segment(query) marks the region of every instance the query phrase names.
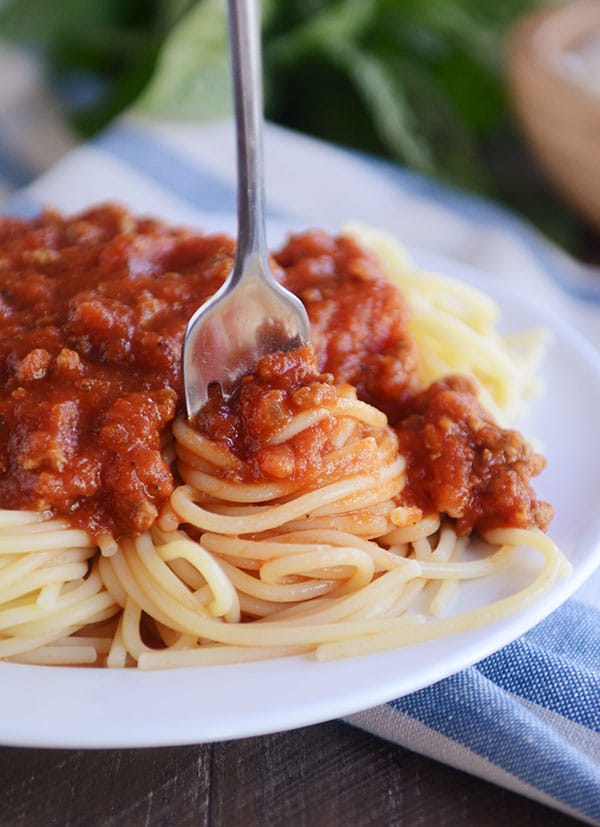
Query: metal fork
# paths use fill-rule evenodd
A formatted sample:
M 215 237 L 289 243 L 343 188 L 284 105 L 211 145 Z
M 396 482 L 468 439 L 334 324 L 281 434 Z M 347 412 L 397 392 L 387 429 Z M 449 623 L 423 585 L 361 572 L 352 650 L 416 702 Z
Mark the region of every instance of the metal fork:
M 255 0 L 228 0 L 229 41 L 236 125 L 238 181 L 237 196 L 238 231 L 236 252 L 232 272 L 217 293 L 194 313 L 187 326 L 183 348 L 183 377 L 188 418 L 193 418 L 208 400 L 208 386 L 213 383 L 219 384 L 225 397 L 230 395 L 243 376 L 254 369 L 259 358 L 269 353 L 292 349 L 310 341 L 310 329 L 307 314 L 300 300 L 276 282 L 269 268 L 264 212 L 264 174 L 262 136 L 262 93 L 259 8 Z

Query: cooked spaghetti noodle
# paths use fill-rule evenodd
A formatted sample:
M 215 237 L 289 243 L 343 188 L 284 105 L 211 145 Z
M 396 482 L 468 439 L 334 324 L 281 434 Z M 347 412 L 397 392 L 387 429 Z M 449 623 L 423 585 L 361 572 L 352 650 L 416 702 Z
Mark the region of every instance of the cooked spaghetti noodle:
M 326 659 L 402 646 L 489 622 L 525 606 L 567 570 L 567 563 L 544 531 L 552 513 L 535 498 L 529 482 L 544 464 L 519 435 L 495 424 L 512 416 L 532 387 L 540 339 L 531 336 L 526 359 L 496 332 L 494 303 L 476 291 L 426 275 L 418 279 L 393 242 L 373 231 L 353 228 L 383 263 L 345 236 L 337 240 L 320 233 L 293 238 L 275 258 L 282 278 L 306 302 L 316 348 L 265 357 L 229 401 L 216 392 L 193 424 L 181 416 L 177 347 L 198 283 L 212 293 L 231 256 L 230 242 L 172 231 L 109 206 L 67 222 L 51 214 L 37 224 L 6 224 L 0 235 L 11 263 L 36 269 L 35 278 L 9 289 L 45 296 L 58 259 L 88 262 L 92 279 L 112 267 L 99 290 L 78 283 L 55 313 L 67 313 L 62 340 L 46 307 L 44 323 L 34 320 L 23 351 L 3 361 L 10 398 L 0 402 L 1 428 L 13 428 L 4 445 L 5 482 L 0 483 L 0 503 L 19 503 L 19 509 L 0 511 L 0 658 L 28 663 L 133 666 L 146 669 L 241 662 L 310 652 Z M 540 558 L 529 585 L 479 608 L 460 612 L 460 583 L 512 570 L 516 558 Z M 18 423 L 20 398 L 50 399 L 50 427 L 45 431 L 38 419 Z M 14 337 L 20 310 L 16 303 L 5 309 L 6 330 Z M 401 282 L 411 302 L 408 309 L 388 278 Z M 112 384 L 118 362 L 130 374 Z M 205 263 L 189 265 L 193 254 Z

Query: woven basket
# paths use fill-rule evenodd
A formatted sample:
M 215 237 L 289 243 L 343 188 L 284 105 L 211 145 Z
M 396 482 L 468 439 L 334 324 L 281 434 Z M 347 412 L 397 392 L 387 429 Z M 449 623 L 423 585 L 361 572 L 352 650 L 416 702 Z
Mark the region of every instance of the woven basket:
M 525 134 L 539 160 L 563 195 L 591 223 L 600 230 L 600 76 L 597 89 L 587 85 L 585 76 L 577 77 L 575 61 L 581 50 L 596 37 L 600 52 L 600 0 L 578 0 L 565 4 L 545 7 L 524 18 L 508 40 L 508 59 L 509 85 L 516 113 Z

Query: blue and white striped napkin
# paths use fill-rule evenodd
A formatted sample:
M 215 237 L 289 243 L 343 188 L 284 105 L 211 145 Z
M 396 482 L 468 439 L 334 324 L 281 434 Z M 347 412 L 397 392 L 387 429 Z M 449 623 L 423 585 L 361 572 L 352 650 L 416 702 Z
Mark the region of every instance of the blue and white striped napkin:
M 510 789 L 592 824 L 600 823 L 600 574 L 596 574 L 564 605 L 516 641 L 464 671 L 410 695 L 349 717 L 348 722 L 399 744 Z M 557 310 L 600 348 L 600 275 L 580 266 L 548 244 L 520 220 L 493 205 L 447 189 L 420 176 L 271 126 L 266 133 L 268 202 L 272 216 L 291 226 L 338 226 L 352 217 L 393 231 L 409 242 L 492 273 Z M 233 132 L 230 124 L 195 125 L 154 122 L 132 114 L 116 123 L 92 143 L 74 149 L 32 184 L 18 190 L 4 205 L 4 211 L 31 213 L 47 202 L 70 212 L 101 200 L 121 200 L 134 210 L 189 221 L 192 214 L 214 215 L 216 227 L 235 211 L 235 174 Z

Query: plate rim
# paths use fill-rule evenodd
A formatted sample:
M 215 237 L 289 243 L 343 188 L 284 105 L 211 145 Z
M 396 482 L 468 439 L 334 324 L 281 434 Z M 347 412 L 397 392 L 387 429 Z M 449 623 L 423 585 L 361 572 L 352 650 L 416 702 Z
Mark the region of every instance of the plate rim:
M 600 515 L 595 520 L 594 541 L 589 552 L 575 567 L 569 578 L 556 582 L 541 601 L 504 620 L 481 628 L 486 632 L 482 638 L 477 634 L 458 635 L 458 640 L 468 640 L 467 653 L 454 663 L 436 661 L 403 680 L 349 691 L 343 699 L 327 694 L 301 706 L 272 708 L 258 717 L 240 720 L 240 715 L 224 720 L 196 717 L 173 726 L 172 715 L 154 722 L 153 726 L 144 727 L 136 721 L 134 706 L 121 711 L 123 728 L 94 723 L 98 709 L 82 708 L 84 689 L 96 700 L 108 684 L 110 691 L 121 692 L 124 682 L 145 693 L 147 700 L 153 699 L 158 690 L 171 687 L 175 676 L 188 676 L 192 681 L 208 668 L 235 682 L 246 679 L 257 667 L 268 678 L 278 663 L 295 678 L 298 662 L 302 664 L 300 675 L 319 669 L 327 676 L 339 663 L 365 665 L 368 658 L 393 658 L 397 651 L 364 656 L 335 664 L 320 664 L 301 656 L 257 663 L 212 667 L 193 667 L 165 672 L 140 673 L 135 670 L 109 670 L 97 668 L 46 667 L 0 662 L 0 698 L 5 699 L 4 710 L 11 710 L 9 694 L 21 691 L 23 696 L 18 708 L 23 712 L 29 702 L 32 713 L 0 720 L 0 745 L 65 748 L 129 748 L 183 745 L 255 736 L 312 724 L 352 714 L 424 688 L 465 668 L 513 641 L 546 617 L 572 595 L 600 565 Z M 513 303 L 519 304 L 535 323 L 546 324 L 561 342 L 566 341 L 600 388 L 600 354 L 585 337 L 553 311 L 517 294 L 514 289 L 498 282 L 498 276 L 441 254 L 406 245 L 410 255 L 419 266 L 456 277 L 483 290 L 498 302 L 502 311 Z M 49 682 L 52 690 L 68 688 L 62 708 L 53 707 L 40 728 L 35 711 L 42 709 Z M 420 653 L 434 648 L 439 639 L 431 644 L 417 644 Z M 64 717 L 74 724 L 65 730 Z M 191 699 L 186 695 L 184 709 L 188 709 Z M 73 696 L 73 687 L 77 690 L 78 707 Z M 353 672 L 346 664 L 341 672 Z

